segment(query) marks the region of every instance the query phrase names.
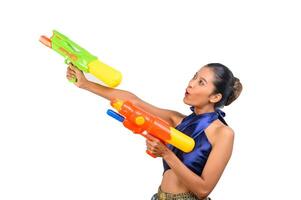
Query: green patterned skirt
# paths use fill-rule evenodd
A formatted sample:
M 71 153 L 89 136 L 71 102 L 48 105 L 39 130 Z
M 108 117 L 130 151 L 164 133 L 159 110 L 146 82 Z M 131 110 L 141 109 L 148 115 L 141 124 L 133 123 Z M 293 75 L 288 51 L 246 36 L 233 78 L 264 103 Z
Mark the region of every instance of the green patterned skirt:
M 163 192 L 159 186 L 158 193 L 154 194 L 151 200 L 200 200 L 194 194 L 190 192 L 184 193 L 175 194 Z M 212 200 L 208 197 L 206 198 L 202 200 Z

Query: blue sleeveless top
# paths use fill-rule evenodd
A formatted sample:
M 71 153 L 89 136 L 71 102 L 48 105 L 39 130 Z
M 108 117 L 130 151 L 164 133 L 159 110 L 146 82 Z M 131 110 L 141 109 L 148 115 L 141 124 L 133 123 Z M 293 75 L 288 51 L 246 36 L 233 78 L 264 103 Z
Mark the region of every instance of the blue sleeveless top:
M 169 144 L 166 146 L 171 150 L 172 150 L 179 159 L 191 170 L 200 176 L 211 151 L 212 147 L 204 131 L 214 120 L 218 119 L 226 125 L 228 125 L 223 118 L 225 115 L 225 113 L 219 109 L 216 109 L 215 112 L 204 113 L 198 115 L 194 112 L 188 116 L 183 119 L 179 125 L 175 128 L 180 131 L 191 137 L 195 140 L 195 145 L 194 149 L 190 152 L 186 153 Z M 164 172 L 170 168 L 163 158 L 163 162 Z M 193 107 L 189 108 L 194 111 Z

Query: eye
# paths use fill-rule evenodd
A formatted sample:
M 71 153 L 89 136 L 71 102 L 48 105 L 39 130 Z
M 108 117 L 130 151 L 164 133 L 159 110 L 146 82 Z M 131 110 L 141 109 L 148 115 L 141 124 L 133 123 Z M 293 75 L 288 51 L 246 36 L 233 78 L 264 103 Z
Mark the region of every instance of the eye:
M 204 81 L 202 80 L 200 80 L 199 83 L 199 85 L 205 85 Z

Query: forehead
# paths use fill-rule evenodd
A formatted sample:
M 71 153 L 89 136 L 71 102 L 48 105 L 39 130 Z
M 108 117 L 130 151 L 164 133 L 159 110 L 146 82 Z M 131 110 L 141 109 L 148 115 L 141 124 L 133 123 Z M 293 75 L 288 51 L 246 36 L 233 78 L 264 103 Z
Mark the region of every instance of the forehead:
M 213 82 L 214 78 L 214 74 L 213 70 L 208 67 L 207 67 L 203 66 L 205 67 L 200 68 L 197 73 L 198 73 L 198 77 L 201 77 L 205 79 L 209 82 Z

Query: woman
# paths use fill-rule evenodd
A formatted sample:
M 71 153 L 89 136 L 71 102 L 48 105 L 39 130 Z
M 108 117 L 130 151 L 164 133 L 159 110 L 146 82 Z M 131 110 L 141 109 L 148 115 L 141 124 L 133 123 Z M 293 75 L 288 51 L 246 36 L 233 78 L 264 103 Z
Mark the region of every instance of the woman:
M 110 100 L 116 98 L 123 100 L 129 100 L 135 105 L 156 116 L 160 117 L 172 126 L 195 139 L 195 146 L 192 152 L 186 154 L 170 145 L 165 145 L 155 138 L 150 135 L 147 136 L 146 145 L 148 150 L 157 157 L 162 157 L 164 169 L 163 178 L 157 193 L 153 195 L 152 200 L 187 199 L 191 200 L 204 199 L 210 199 L 208 196 L 214 188 L 221 176 L 231 156 L 234 139 L 234 132 L 227 124 L 223 118 L 225 114 L 219 109 L 232 103 L 240 94 L 242 90 L 242 86 L 239 79 L 235 78 L 230 70 L 225 66 L 219 63 L 211 63 L 202 67 L 189 82 L 183 101 L 187 105 L 191 106 L 192 114 L 186 116 L 176 111 L 158 108 L 142 100 L 132 93 L 127 91 L 117 89 L 109 88 L 87 80 L 81 71 L 70 65 L 67 70 L 67 78 L 70 79 L 76 76 L 77 80 L 75 85 Z

